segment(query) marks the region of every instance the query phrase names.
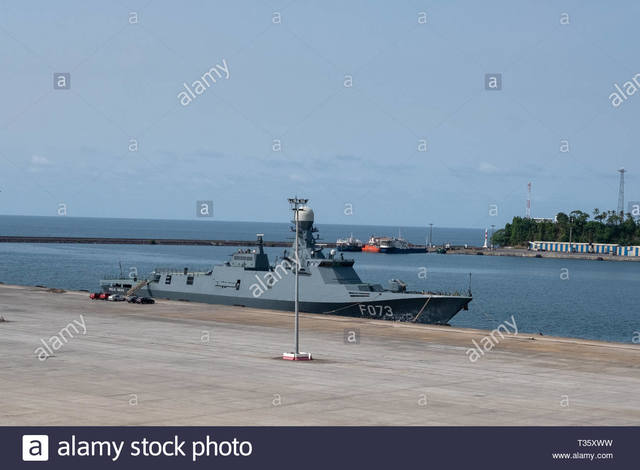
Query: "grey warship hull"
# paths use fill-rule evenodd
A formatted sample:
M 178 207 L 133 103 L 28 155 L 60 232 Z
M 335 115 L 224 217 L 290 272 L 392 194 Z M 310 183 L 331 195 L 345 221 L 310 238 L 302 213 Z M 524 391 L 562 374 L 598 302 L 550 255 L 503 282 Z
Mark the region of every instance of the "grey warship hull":
M 354 261 L 332 253 L 327 257 L 315 242 L 313 223 L 313 211 L 303 207 L 299 215 L 300 234 L 293 243 L 292 252 L 298 252 L 298 258 L 291 258 L 287 251 L 271 265 L 263 249 L 262 236 L 258 237 L 257 249 L 239 249 L 226 264 L 214 266 L 208 272 L 193 272 L 186 268 L 181 270 L 155 269 L 147 279 L 108 279 L 101 281 L 101 288 L 107 293 L 117 293 L 165 299 L 257 308 L 294 311 L 296 269 L 299 281 L 299 309 L 303 312 L 424 323 L 445 324 L 462 309 L 466 309 L 472 299 L 471 295 L 446 294 L 407 291 L 405 283 L 393 279 L 388 288 L 362 281 L 353 267 Z
M 301 286 L 301 300 L 299 305 L 300 311 L 317 314 L 327 314 L 356 317 L 435 324 L 445 324 L 462 309 L 466 309 L 472 297 L 467 296 L 420 293 L 406 293 L 399 297 L 388 295 L 376 298 L 351 297 L 347 299 L 319 300 L 305 300 L 304 287 Z M 180 290 L 165 290 L 151 283 L 136 291 L 134 295 L 163 299 L 255 308 L 289 311 L 294 311 L 294 301 L 285 299 L 263 298 L 256 298 L 250 294 L 227 295 L 204 292 Z M 132 280 L 120 280 L 115 279 L 101 281 L 103 292 L 126 294 L 127 288 L 115 287 L 119 285 L 130 285 Z

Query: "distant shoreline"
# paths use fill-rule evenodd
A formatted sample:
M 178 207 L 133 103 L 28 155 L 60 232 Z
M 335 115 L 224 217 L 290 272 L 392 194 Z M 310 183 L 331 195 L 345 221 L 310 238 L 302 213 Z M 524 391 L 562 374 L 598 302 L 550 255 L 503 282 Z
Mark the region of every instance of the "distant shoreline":
M 463 247 L 452 247 L 446 254 L 476 255 L 499 256 L 538 258 L 568 259 L 574 259 L 600 261 L 623 261 L 640 262 L 640 257 L 621 256 L 615 255 L 587 253 L 570 253 L 566 252 L 536 251 L 528 250 L 527 248 L 507 247 L 496 248 L 492 249 L 477 247 L 461 248 Z
M 118 237 L 64 237 L 52 236 L 48 237 L 42 236 L 0 236 L 0 243 L 51 243 L 74 244 L 114 244 L 196 246 L 255 246 L 256 240 L 217 240 L 195 239 L 134 238 Z M 480 247 L 464 246 L 453 246 L 448 248 L 446 254 L 453 255 L 473 255 L 563 259 L 574 259 L 600 261 L 623 261 L 640 262 L 640 257 L 619 256 L 603 254 L 555 252 L 542 252 L 529 250 L 525 248 L 505 247 L 491 249 Z M 264 247 L 291 247 L 291 241 L 272 241 L 264 240 Z M 327 242 L 322 244 L 328 248 L 335 248 L 337 243 Z M 410 245 L 414 247 L 425 247 L 422 245 Z M 436 248 L 432 248 L 430 253 L 435 253 Z

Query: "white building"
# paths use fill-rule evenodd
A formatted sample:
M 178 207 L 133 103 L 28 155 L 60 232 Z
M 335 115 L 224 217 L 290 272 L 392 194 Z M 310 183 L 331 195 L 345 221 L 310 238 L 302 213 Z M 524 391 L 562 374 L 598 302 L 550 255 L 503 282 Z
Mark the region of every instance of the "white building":
M 640 246 L 621 246 L 617 244 L 603 243 L 552 242 L 544 241 L 531 241 L 529 244 L 529 249 L 535 251 L 564 252 L 603 254 L 622 256 L 640 256 Z

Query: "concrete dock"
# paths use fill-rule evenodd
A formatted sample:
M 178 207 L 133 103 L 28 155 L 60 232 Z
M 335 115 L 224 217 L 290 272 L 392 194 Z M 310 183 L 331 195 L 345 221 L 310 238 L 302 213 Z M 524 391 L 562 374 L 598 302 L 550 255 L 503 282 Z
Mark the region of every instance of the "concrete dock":
M 619 261 L 640 262 L 640 257 L 636 256 L 628 256 L 605 254 L 569 252 L 540 251 L 530 250 L 526 248 L 510 247 L 503 247 L 490 249 L 486 249 L 481 247 L 464 247 L 456 246 L 450 248 L 446 254 L 471 255 L 500 256 L 515 257 L 538 258 L 563 259 L 589 260 L 596 261 Z
M 508 335 L 476 362 L 469 361 L 466 351 L 487 335 L 486 331 L 304 314 L 301 318 L 301 349 L 315 354 L 312 362 L 293 362 L 280 360 L 281 353 L 292 348 L 292 313 L 161 300 L 152 306 L 89 300 L 86 292 L 62 292 L 51 289 L 0 285 L 0 372 L 0 425 L 638 425 L 640 418 L 640 345 L 597 342 L 526 334 Z M 51 357 L 40 361 L 37 351 L 45 345 L 53 351 Z

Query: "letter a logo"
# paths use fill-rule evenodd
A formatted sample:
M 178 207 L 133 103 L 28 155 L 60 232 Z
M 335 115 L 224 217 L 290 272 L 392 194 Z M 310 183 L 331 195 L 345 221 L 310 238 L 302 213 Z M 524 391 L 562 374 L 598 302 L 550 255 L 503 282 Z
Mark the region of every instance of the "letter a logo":
M 49 440 L 48 435 L 22 435 L 22 455 L 23 461 L 48 461 L 49 455 L 48 448 Z

